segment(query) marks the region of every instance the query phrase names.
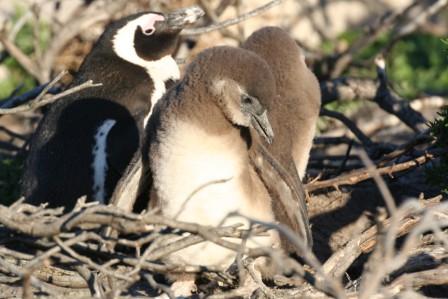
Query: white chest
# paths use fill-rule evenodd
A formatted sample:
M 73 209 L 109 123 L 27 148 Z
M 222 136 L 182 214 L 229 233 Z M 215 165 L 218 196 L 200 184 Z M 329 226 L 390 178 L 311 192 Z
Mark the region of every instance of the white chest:
M 144 125 L 145 127 L 154 107 L 158 100 L 162 98 L 166 91 L 165 81 L 170 80 L 178 80 L 180 77 L 180 71 L 177 65 L 172 56 L 166 56 L 156 61 L 147 62 L 145 65 L 147 72 L 151 78 L 153 82 L 154 86 L 153 92 L 151 98 L 151 107 L 149 112 L 144 120 Z
M 242 188 L 240 179 L 244 170 L 246 159 L 242 148 L 229 136 L 212 136 L 200 129 L 185 123 L 178 123 L 165 137 L 159 148 L 158 158 L 154 172 L 154 181 L 162 207 L 163 214 L 181 220 L 199 222 L 208 225 L 218 225 L 230 212 L 239 211 L 246 201 L 244 189 Z
M 162 214 L 183 221 L 215 226 L 225 226 L 239 223 L 248 228 L 248 221 L 240 217 L 229 217 L 230 213 L 237 212 L 247 216 L 265 221 L 274 221 L 267 193 L 242 187 L 250 180 L 242 178 L 247 174 L 247 149 L 241 140 L 236 140 L 230 136 L 212 136 L 200 129 L 185 123 L 180 123 L 163 137 L 163 143 L 160 145 L 153 173 L 154 182 L 160 202 Z M 183 249 L 170 257 L 184 262 L 202 265 L 229 265 L 235 257 L 235 252 L 208 242 Z M 278 243 L 278 235 L 273 232 L 268 236 L 251 238 L 246 245 L 252 247 L 258 245 L 270 246 Z M 254 205 L 252 190 L 258 196 L 257 200 L 266 203 Z M 254 184 L 255 189 L 261 185 Z

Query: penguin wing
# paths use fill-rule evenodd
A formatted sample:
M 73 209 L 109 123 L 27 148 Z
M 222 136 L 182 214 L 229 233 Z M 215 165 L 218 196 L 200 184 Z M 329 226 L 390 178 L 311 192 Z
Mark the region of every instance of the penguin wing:
M 137 151 L 129 164 L 121 178 L 118 182 L 114 190 L 113 194 L 109 203 L 129 212 L 133 210 L 135 204 L 140 195 L 143 188 L 142 184 L 146 181 L 144 174 L 141 157 L 141 153 Z
M 263 182 L 272 198 L 272 202 L 275 218 L 281 223 L 286 225 L 293 230 L 304 243 L 308 247 L 312 248 L 312 239 L 307 210 L 306 205 L 306 198 L 304 189 L 300 179 L 296 172 L 292 174 L 285 169 L 273 156 L 259 140 L 253 144 L 253 148 L 250 152 L 250 160 L 256 172 Z M 300 256 L 300 251 L 295 249 Z

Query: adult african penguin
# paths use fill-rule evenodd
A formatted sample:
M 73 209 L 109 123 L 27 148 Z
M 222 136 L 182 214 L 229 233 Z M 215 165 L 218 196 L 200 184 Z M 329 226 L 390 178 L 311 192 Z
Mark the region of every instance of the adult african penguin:
M 168 84 L 179 78 L 179 70 L 172 54 L 175 50 L 180 32 L 185 25 L 195 22 L 204 13 L 197 7 L 191 7 L 165 14 L 154 12 L 138 13 L 113 22 L 107 27 L 81 65 L 71 85 L 74 86 L 91 79 L 96 83 L 102 83 L 101 87 L 89 88 L 64 98 L 52 105 L 41 122 L 32 139 L 22 182 L 22 192 L 28 202 L 35 204 L 46 202 L 52 207 L 63 206 L 67 209 L 71 209 L 79 197 L 86 195 L 89 200 L 95 200 L 103 203 L 107 201 L 116 183 L 139 146 L 139 139 L 145 122 L 151 114 L 152 107 L 164 94 Z

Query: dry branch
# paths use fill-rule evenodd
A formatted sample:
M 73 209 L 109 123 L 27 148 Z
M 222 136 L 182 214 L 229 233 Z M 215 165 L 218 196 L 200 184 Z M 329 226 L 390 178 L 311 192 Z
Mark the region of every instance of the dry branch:
M 85 30 L 100 22 L 110 20 L 115 13 L 121 10 L 127 1 L 121 0 L 116 0 L 114 1 L 94 1 L 91 5 L 85 6 L 76 12 L 76 15 L 71 18 L 57 30 L 55 35 L 52 37 L 51 42 L 42 58 L 41 66 L 44 82 L 49 80 L 55 59 L 66 44 L 75 37 Z
M 376 226 L 369 229 L 356 239 L 350 241 L 341 251 L 337 252 L 322 267 L 309 252 L 307 259 L 313 269 L 304 270 L 302 266 L 279 250 L 263 248 L 242 249 L 237 243 L 222 242 L 225 237 L 244 238 L 250 231 L 234 227 L 216 228 L 181 222 L 166 218 L 150 213 L 139 215 L 124 212 L 114 207 L 80 203 L 75 210 L 65 215 L 60 215 L 61 209 L 46 209 L 42 207 L 35 207 L 19 202 L 8 208 L 0 205 L 0 232 L 4 245 L 0 245 L 0 269 L 6 277 L 3 281 L 17 277 L 23 280 L 25 293 L 32 294 L 34 290 L 44 290 L 54 295 L 60 291 L 56 286 L 82 290 L 87 288 L 89 277 L 96 277 L 97 290 L 104 289 L 105 293 L 112 291 L 110 285 L 123 286 L 118 288 L 118 295 L 132 284 L 141 278 L 147 283 L 147 288 L 157 288 L 167 293 L 171 292 L 167 287 L 156 283 L 152 276 L 156 273 L 195 273 L 200 276 L 211 272 L 225 278 L 222 285 L 234 290 L 224 292 L 219 288 L 212 291 L 214 298 L 229 298 L 237 294 L 247 298 L 253 293 L 261 293 L 271 298 L 284 298 L 314 296 L 324 298 L 326 293 L 339 298 L 346 298 L 346 290 L 335 287 L 341 283 L 336 279 L 352 265 L 354 260 L 361 254 L 373 250 L 378 242 L 379 231 Z M 219 267 L 199 267 L 194 265 L 174 264 L 165 260 L 168 255 L 176 251 L 205 240 L 213 242 L 244 253 L 242 264 L 254 281 L 252 285 L 236 285 L 232 281 L 238 278 Z M 423 200 L 420 205 L 412 204 L 413 209 L 403 208 L 407 212 L 400 214 L 396 237 L 409 233 L 409 238 L 416 239 L 423 228 L 430 224 L 437 230 L 448 223 L 446 206 L 437 206 L 440 197 L 429 200 Z M 310 284 L 293 283 L 292 287 L 288 285 L 288 279 L 274 287 L 266 285 L 261 279 L 258 266 L 255 266 L 257 259 L 247 258 L 253 253 L 262 256 L 271 257 L 279 269 L 290 269 L 295 275 L 295 281 L 306 281 Z M 300 240 L 289 231 L 274 223 L 261 223 L 252 219 L 251 223 L 259 223 L 262 227 L 252 229 L 251 235 L 264 233 L 265 229 L 276 229 L 301 247 Z M 415 290 L 434 281 L 442 283 L 442 279 L 435 281 L 434 272 L 426 268 L 421 274 L 412 274 Z M 406 270 L 396 271 L 392 279 L 379 292 L 390 289 L 399 293 Z M 99 245 L 110 242 L 129 248 L 139 248 L 145 244 L 150 243 L 141 256 L 137 252 L 117 248 L 112 252 Z M 125 232 L 116 239 L 111 239 L 105 236 L 99 228 L 109 226 Z M 389 219 L 382 223 L 380 232 L 389 230 L 395 223 Z M 28 242 L 24 248 L 14 237 L 17 233 Z M 446 265 L 441 257 L 436 265 L 439 270 L 446 271 Z M 139 232 L 142 236 L 137 240 L 132 240 L 127 233 Z M 178 229 L 191 234 L 180 238 L 173 230 Z M 35 251 L 44 246 L 48 249 L 35 257 Z M 431 213 L 436 217 L 430 222 L 423 216 Z M 414 260 L 413 269 L 418 268 L 418 261 Z M 428 251 L 420 248 L 419 253 Z M 43 231 L 46 226 L 50 233 Z M 6 244 L 18 245 L 5 247 Z
M 365 168 L 361 169 L 358 169 L 331 179 L 320 181 L 313 182 L 304 186 L 308 192 L 313 192 L 322 189 L 332 187 L 338 189 L 339 186 L 346 185 L 354 185 L 358 183 L 372 178 L 372 174 Z M 381 175 L 391 175 L 395 173 L 411 169 L 422 165 L 432 160 L 441 154 L 439 151 L 432 151 L 434 152 L 429 152 L 417 158 L 404 162 L 388 166 L 377 168 L 378 173 Z
M 183 35 L 197 35 L 206 33 L 221 29 L 226 27 L 240 23 L 252 17 L 256 16 L 260 14 L 281 3 L 282 0 L 273 0 L 259 7 L 258 7 L 251 11 L 241 15 L 239 17 L 231 19 L 204 27 L 188 29 L 184 29 L 181 33 Z
M 385 57 L 379 56 L 374 60 L 377 68 L 377 73 L 380 84 L 377 91 L 377 95 L 374 100 L 383 110 L 398 117 L 402 121 L 409 127 L 416 132 L 421 133 L 427 129 L 427 122 L 423 115 L 413 109 L 410 105 L 409 101 L 402 99 L 394 92 L 390 89 L 388 79 L 387 81 L 386 66 L 384 58 Z
M 66 73 L 65 71 L 59 74 L 58 76 L 45 86 L 38 96 L 33 100 L 29 102 L 16 107 L 8 108 L 0 108 L 0 116 L 8 114 L 15 114 L 32 110 L 45 106 L 54 102 L 64 97 L 75 93 L 80 91 L 84 89 L 101 86 L 101 83 L 94 83 L 91 79 L 79 85 L 66 90 L 58 94 L 46 97 L 45 97 L 49 89 L 53 87 Z
M 351 120 L 341 113 L 336 111 L 332 111 L 324 108 L 322 108 L 320 114 L 320 116 L 325 116 L 329 117 L 334 118 L 342 122 L 356 137 L 363 145 L 363 146 L 367 148 L 371 148 L 374 146 L 374 142 L 359 129 L 354 122 L 351 121 Z
M 386 289 L 387 295 L 391 297 L 408 288 L 411 288 L 415 290 L 418 290 L 424 286 L 431 285 L 448 285 L 448 265 L 444 264 L 434 269 L 412 273 L 407 273 L 401 276 L 397 279 L 390 285 Z
M 355 54 L 371 44 L 380 34 L 390 29 L 396 29 L 394 33 L 398 38 L 415 30 L 427 19 L 437 13 L 447 5 L 448 1 L 444 0 L 432 1 L 433 2 L 430 7 L 425 7 L 424 4 L 431 1 L 427 1 L 416 0 L 412 2 L 400 12 L 388 12 L 374 25 L 364 29 L 365 33 L 360 38 L 354 42 L 352 46 L 342 53 L 338 55 L 334 63 L 334 66 L 330 76 L 332 78 L 337 78 L 343 73 L 352 62 Z M 420 12 L 417 17 L 410 17 L 409 15 L 416 7 L 420 8 Z M 402 20 L 410 20 L 406 26 L 403 27 Z
M 31 75 L 37 79 L 41 83 L 46 81 L 42 75 L 37 64 L 29 57 L 25 54 L 12 42 L 0 33 L 0 41 L 8 53 L 15 58 L 26 71 Z
M 157 289 L 173 298 L 171 290 L 154 279 L 154 274 L 194 274 L 207 279 L 219 277 L 221 285 L 210 292 L 211 298 L 224 298 L 265 296 L 269 298 L 330 297 L 340 298 L 365 296 L 383 298 L 400 295 L 407 288 L 417 290 L 426 285 L 447 284 L 448 268 L 444 257 L 429 265 L 416 257 L 421 233 L 431 231 L 431 246 L 418 249 L 418 254 L 432 255 L 434 251 L 448 245 L 448 238 L 443 230 L 448 224 L 447 207 L 438 204 L 440 197 L 428 200 L 421 200 L 418 209 L 413 201 L 411 210 L 406 210 L 407 206 L 390 209 L 392 216 L 379 222 L 348 242 L 322 265 L 294 233 L 276 223 L 263 223 L 249 218 L 250 230 L 239 227 L 211 227 L 169 219 L 151 212 L 139 215 L 126 212 L 115 207 L 81 203 L 76 209 L 62 216 L 61 210 L 30 206 L 19 202 L 10 207 L 0 206 L 0 285 L 20 282 L 23 286 L 23 298 L 31 298 L 35 290 L 42 290 L 53 296 L 61 296 L 57 287 L 85 290 L 89 288 L 96 297 L 119 296 L 130 289 L 132 284 L 139 281 L 148 289 Z M 374 101 L 384 110 L 397 117 L 416 132 L 423 131 L 426 120 L 390 89 L 384 67 L 377 61 L 378 79 L 338 78 L 321 83 L 324 105 L 333 101 L 347 101 L 358 99 Z M 90 6 L 77 12 L 75 18 L 57 31 L 48 51 L 40 54 L 36 46 L 36 55 L 43 59 L 38 63 L 27 57 L 8 39 L 1 37 L 6 50 L 34 76 L 43 82 L 48 80 L 56 55 L 69 40 L 93 23 L 111 18 L 111 13 L 126 1 L 118 1 L 111 10 L 98 12 L 98 7 Z M 432 150 L 414 159 L 395 164 L 391 164 L 418 145 L 431 143 L 431 139 L 426 131 L 377 161 L 377 168 L 373 171 L 367 168 L 358 169 L 324 181 L 313 181 L 306 186 L 309 192 L 344 185 L 353 185 L 371 178 L 374 173 L 384 175 L 412 169 L 434 159 L 445 152 Z M 171 254 L 200 242 L 213 242 L 236 252 L 240 273 L 236 274 L 221 267 L 204 267 L 173 262 L 166 258 Z M 247 235 L 262 235 L 269 229 L 275 229 L 292 241 L 304 254 L 305 267 L 278 249 L 266 248 L 247 248 L 242 245 Z M 47 95 L 63 74 L 34 92 L 32 102 L 14 107 L 9 103 L 23 103 L 23 97 L 15 98 L 0 108 L 0 115 L 23 112 L 43 106 L 82 89 L 98 86 L 90 81 L 53 96 Z M 354 53 L 374 40 L 379 33 L 401 23 L 400 19 L 420 3 L 415 2 L 400 13 L 386 15 L 371 31 L 338 57 L 333 75 L 342 73 L 352 62 Z M 202 2 L 213 24 L 206 27 L 184 30 L 183 34 L 192 35 L 205 33 L 239 23 L 278 4 L 282 0 L 274 0 L 234 19 L 218 22 L 218 17 L 228 5 L 235 5 L 235 1 L 223 0 L 215 11 Z M 291 278 L 275 279 L 270 286 L 264 283 L 256 266 L 256 257 L 269 257 L 281 269 L 288 269 Z M 358 279 L 362 287 L 361 291 L 342 287 L 342 278 L 360 256 L 372 253 L 368 265 Z M 369 151 L 378 146 L 348 119 L 339 114 L 324 110 L 325 114 L 343 121 Z M 448 1 L 434 1 L 426 11 L 420 11 L 418 18 L 395 35 L 400 36 L 416 29 L 423 20 L 435 13 Z M 241 282 L 243 269 L 250 275 L 253 284 L 248 286 Z M 385 252 L 387 267 L 383 267 L 374 257 Z M 406 235 L 404 245 L 395 251 L 396 239 Z M 346 138 L 327 142 L 353 144 L 353 140 Z M 292 178 L 286 182 L 296 192 Z M 342 159 L 350 159 L 350 148 Z M 111 229 L 118 233 L 112 236 L 107 234 Z M 405 263 L 413 257 L 413 264 Z
M 351 240 L 340 250 L 336 252 L 327 260 L 323 266 L 325 273 L 333 277 L 341 277 L 350 266 L 361 254 L 371 252 L 374 248 L 377 242 L 378 236 L 378 228 L 376 224 L 357 237 Z M 421 219 L 421 216 L 415 216 L 415 214 L 410 214 L 401 219 L 400 222 L 398 232 L 398 236 L 405 235 L 417 225 Z M 423 207 L 433 207 L 437 205 L 443 197 L 438 196 L 437 197 L 421 202 Z M 391 220 L 387 218 L 382 225 L 386 230 L 390 224 Z
M 409 101 L 402 99 L 379 80 L 359 78 L 347 78 L 343 77 L 332 80 L 321 82 L 322 104 L 324 106 L 329 103 L 335 101 L 340 101 L 365 100 L 376 102 L 382 109 L 391 114 L 396 116 L 413 130 L 422 132 L 427 128 L 426 121 L 419 112 L 416 111 L 411 108 Z
M 0 43 L 2 43 L 8 53 L 17 60 L 22 67 L 42 84 L 50 79 L 51 73 L 53 69 L 55 59 L 67 43 L 86 29 L 99 22 L 110 20 L 115 13 L 121 9 L 126 3 L 126 1 L 121 0 L 119 1 L 96 1 L 90 5 L 84 5 L 74 13 L 77 14 L 70 17 L 66 23 L 62 24 L 55 22 L 51 23 L 52 27 L 49 29 L 53 35 L 51 36 L 48 47 L 43 52 L 40 48 L 39 32 L 36 31 L 39 27 L 40 9 L 37 5 L 33 7 L 34 22 L 32 25 L 34 36 L 33 35 L 34 50 L 33 57 L 25 55 L 14 43 L 15 32 L 27 21 L 24 17 L 14 28 L 12 33 L 0 32 Z

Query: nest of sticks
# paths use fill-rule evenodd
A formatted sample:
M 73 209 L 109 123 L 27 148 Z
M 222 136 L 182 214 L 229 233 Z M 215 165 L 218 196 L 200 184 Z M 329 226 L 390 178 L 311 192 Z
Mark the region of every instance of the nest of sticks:
M 288 229 L 275 223 L 253 223 L 248 230 L 237 227 L 211 227 L 177 221 L 160 216 L 153 212 L 138 214 L 124 212 L 115 207 L 83 202 L 82 198 L 73 211 L 64 214 L 62 210 L 31 206 L 20 200 L 10 207 L 0 206 L 0 291 L 6 296 L 21 296 L 26 299 L 38 295 L 42 297 L 81 296 L 86 297 L 157 296 L 164 292 L 169 299 L 174 297 L 164 276 L 168 274 L 196 274 L 197 296 L 211 298 L 301 298 L 305 297 L 332 298 L 388 298 L 415 295 L 417 291 L 428 286 L 442 286 L 448 284 L 448 233 L 448 203 L 440 203 L 441 196 L 429 199 L 410 200 L 389 213 L 380 213 L 375 224 L 344 245 L 322 264 Z M 207 240 L 235 251 L 237 257 L 233 265 L 227 269 L 173 263 L 164 259 L 171 253 Z M 264 233 L 270 229 L 275 229 L 286 236 L 301 251 L 303 260 L 299 262 L 278 249 L 266 248 L 246 248 L 244 240 L 251 236 Z M 255 262 L 258 258 L 266 256 L 272 259 L 283 271 L 267 281 L 262 279 Z M 355 280 L 345 274 L 358 263 L 363 263 L 363 270 Z M 241 242 L 231 242 L 228 237 L 241 239 Z

